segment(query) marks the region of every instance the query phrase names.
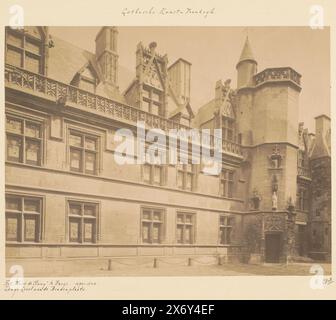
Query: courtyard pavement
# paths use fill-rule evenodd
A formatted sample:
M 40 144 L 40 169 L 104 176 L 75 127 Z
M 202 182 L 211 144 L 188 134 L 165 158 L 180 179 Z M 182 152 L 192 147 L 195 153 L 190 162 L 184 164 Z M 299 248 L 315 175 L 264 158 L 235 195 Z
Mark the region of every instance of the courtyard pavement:
M 136 265 L 130 266 L 119 264 L 115 262 L 111 265 L 111 270 L 108 270 L 108 264 L 101 265 L 94 268 L 88 268 L 83 265 L 72 267 L 53 269 L 52 266 L 45 265 L 41 268 L 29 268 L 25 270 L 25 277 L 99 277 L 122 276 L 260 276 L 311 276 L 310 269 L 312 265 L 319 264 L 324 270 L 324 275 L 331 275 L 331 264 L 321 263 L 304 263 L 278 264 L 241 264 L 241 263 L 218 265 L 194 265 L 190 266 L 182 265 L 158 265 L 155 269 L 152 265 L 140 266 Z M 7 265 L 7 270 L 11 266 Z M 52 264 L 51 260 L 49 263 Z

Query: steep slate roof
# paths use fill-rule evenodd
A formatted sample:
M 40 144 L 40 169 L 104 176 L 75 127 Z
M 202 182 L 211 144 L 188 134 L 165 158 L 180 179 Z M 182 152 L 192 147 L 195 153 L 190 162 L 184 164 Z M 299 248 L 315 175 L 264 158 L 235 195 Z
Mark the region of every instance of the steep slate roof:
M 190 118 L 194 118 L 194 114 L 190 104 L 188 100 L 186 103 L 182 104 L 179 106 L 169 114 L 169 118 L 176 116 L 178 114 L 182 114 L 182 115 L 187 113 L 188 114 Z
M 199 109 L 195 118 L 194 117 L 193 125 L 196 127 L 200 127 L 201 125 L 202 124 L 207 122 L 212 119 L 213 119 L 214 115 L 218 108 L 216 99 L 213 99 Z
M 326 156 L 329 157 L 331 156 L 331 144 L 330 146 L 331 138 L 331 133 L 330 131 L 324 136 L 320 136 L 322 135 L 316 136 L 310 154 L 310 158 L 311 160 L 324 157 Z
M 310 152 L 310 159 L 312 160 L 324 157 L 331 157 L 331 136 L 330 117 L 326 115 L 322 114 L 322 115 L 315 117 L 315 119 L 322 118 L 329 120 L 329 124 L 325 123 L 323 127 L 325 128 L 321 130 L 316 129 L 315 140 L 314 138 Z
M 50 36 L 54 43 L 54 47 L 49 49 L 48 66 L 48 77 L 69 84 L 73 78 L 75 74 L 81 70 L 83 66 L 87 64 L 95 55 L 89 51 L 79 48 L 68 42 L 56 37 Z
M 67 84 L 70 84 L 75 75 L 81 72 L 89 65 L 93 68 L 99 79 L 101 81 L 97 87 L 97 94 L 111 99 L 115 99 L 121 102 L 125 103 L 125 100 L 123 96 L 114 91 L 102 82 L 103 76 L 100 68 L 98 64 L 94 53 L 78 47 L 64 40 L 50 34 L 50 38 L 55 46 L 49 49 L 48 66 L 48 77 Z M 118 85 L 121 87 L 125 87 L 129 83 L 133 76 L 132 72 L 119 64 L 118 69 Z

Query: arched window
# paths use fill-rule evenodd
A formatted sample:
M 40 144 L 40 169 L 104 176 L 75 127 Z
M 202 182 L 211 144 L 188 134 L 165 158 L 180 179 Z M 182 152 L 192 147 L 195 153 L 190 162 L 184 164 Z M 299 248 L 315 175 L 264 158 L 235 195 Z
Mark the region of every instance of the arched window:
M 23 29 L 15 29 L 8 27 L 6 29 L 6 63 L 15 66 L 28 70 L 35 73 L 43 73 L 43 37 L 40 30 L 36 27 L 26 27 Z

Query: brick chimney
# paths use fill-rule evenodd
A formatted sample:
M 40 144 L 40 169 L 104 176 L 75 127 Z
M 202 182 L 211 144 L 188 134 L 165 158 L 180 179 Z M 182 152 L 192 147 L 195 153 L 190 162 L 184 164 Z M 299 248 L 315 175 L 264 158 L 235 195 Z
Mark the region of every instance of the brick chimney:
M 104 81 L 113 86 L 117 88 L 118 78 L 118 62 L 117 45 L 117 41 L 118 31 L 116 27 L 105 27 L 107 26 L 101 28 L 96 37 L 96 58 L 104 77 Z

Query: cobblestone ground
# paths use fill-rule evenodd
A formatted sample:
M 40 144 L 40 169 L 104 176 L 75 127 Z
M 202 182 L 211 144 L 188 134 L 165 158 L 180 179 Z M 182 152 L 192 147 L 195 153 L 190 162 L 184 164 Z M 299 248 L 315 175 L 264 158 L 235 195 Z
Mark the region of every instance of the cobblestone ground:
M 258 275 L 263 276 L 307 276 L 312 275 L 309 270 L 313 264 L 318 264 L 323 267 L 325 275 L 331 275 L 331 265 L 322 263 L 295 263 L 286 265 L 278 264 L 265 264 L 261 265 L 243 264 L 208 265 L 179 266 L 169 265 L 162 265 L 155 268 L 152 266 L 126 266 L 115 263 L 110 270 L 104 265 L 97 268 L 86 268 L 82 266 L 55 271 L 51 272 L 45 267 L 25 272 L 26 277 L 46 276 L 49 277 L 98 277 L 121 276 L 250 276 Z

